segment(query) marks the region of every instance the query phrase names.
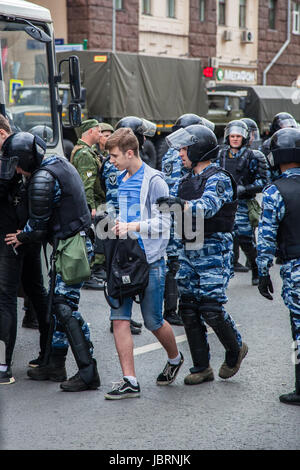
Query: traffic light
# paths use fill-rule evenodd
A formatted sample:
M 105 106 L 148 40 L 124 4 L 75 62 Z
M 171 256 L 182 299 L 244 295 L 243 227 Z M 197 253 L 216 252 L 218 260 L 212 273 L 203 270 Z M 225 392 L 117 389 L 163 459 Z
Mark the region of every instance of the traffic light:
M 203 70 L 203 74 L 205 78 L 209 78 L 212 79 L 214 78 L 215 70 L 213 67 L 205 67 Z

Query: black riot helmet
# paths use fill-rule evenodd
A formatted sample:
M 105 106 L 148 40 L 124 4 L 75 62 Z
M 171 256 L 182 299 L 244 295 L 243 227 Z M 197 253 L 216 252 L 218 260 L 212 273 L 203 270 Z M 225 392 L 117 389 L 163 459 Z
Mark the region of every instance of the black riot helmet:
M 172 132 L 174 132 L 181 128 L 185 128 L 189 126 L 198 124 L 203 125 L 214 131 L 215 126 L 214 123 L 205 118 L 192 113 L 188 113 L 180 116 L 176 121 L 172 128 Z
M 192 164 L 193 168 L 198 162 L 202 161 L 213 160 L 217 158 L 219 149 L 217 139 L 214 133 L 208 127 L 197 124 L 178 129 L 178 130 L 166 137 L 166 141 L 169 147 L 171 147 L 180 150 L 180 148 L 187 147 L 187 155 Z
M 272 135 L 279 130 L 283 128 L 298 128 L 297 123 L 293 116 L 289 113 L 285 112 L 280 112 L 274 116 L 272 123 L 270 127 L 270 134 Z
M 53 131 L 51 127 L 44 125 L 37 125 L 33 127 L 28 131 L 28 132 L 43 139 L 46 143 L 49 142 L 53 141 Z
M 237 134 L 242 136 L 243 137 L 242 142 L 242 146 L 247 144 L 248 134 L 248 127 L 246 123 L 241 120 L 232 120 L 226 125 L 224 133 L 224 141 L 227 145 L 231 145 L 229 143 L 229 135 L 233 134 Z
M 284 128 L 279 130 L 272 136 L 270 144 L 270 149 L 273 161 L 271 163 L 273 167 L 278 168 L 280 164 L 289 163 L 300 163 L 300 130 L 296 128 Z
M 35 136 L 28 132 L 19 132 L 9 136 L 4 142 L 2 148 L 3 157 L 17 159 L 16 165 L 25 171 L 31 173 L 40 167 L 42 161 L 46 150 L 46 142 L 38 136 Z
M 144 136 L 153 137 L 156 132 L 156 124 L 143 118 L 139 118 L 134 116 L 127 116 L 118 121 L 115 127 L 115 130 L 122 128 L 131 128 L 138 140 L 140 149 L 141 149 L 144 143 Z
M 241 121 L 242 121 L 247 125 L 248 129 L 248 131 L 247 144 L 251 146 L 253 143 L 261 141 L 260 140 L 260 134 L 259 129 L 256 122 L 252 119 L 248 118 L 242 118 Z

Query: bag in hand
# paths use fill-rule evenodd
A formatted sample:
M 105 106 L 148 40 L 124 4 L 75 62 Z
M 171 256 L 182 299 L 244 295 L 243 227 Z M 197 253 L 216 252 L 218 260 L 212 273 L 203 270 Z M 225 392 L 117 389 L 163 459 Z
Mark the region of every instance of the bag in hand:
M 141 298 L 148 284 L 149 276 L 149 266 L 144 252 L 136 239 L 128 238 L 124 239 L 120 238 L 113 239 L 107 238 L 103 240 L 107 274 L 107 285 L 104 291 L 107 301 L 112 308 L 119 308 L 123 301 L 124 297 L 131 297 L 137 302 L 135 298 L 138 294 Z M 119 305 L 113 305 L 108 296 L 118 301 Z

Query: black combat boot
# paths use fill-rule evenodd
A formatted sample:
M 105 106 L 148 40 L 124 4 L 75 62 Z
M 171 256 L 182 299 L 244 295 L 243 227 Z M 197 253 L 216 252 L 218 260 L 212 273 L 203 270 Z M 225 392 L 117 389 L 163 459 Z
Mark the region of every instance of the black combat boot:
M 233 252 L 234 256 L 233 260 L 234 268 L 234 272 L 248 272 L 249 270 L 250 269 L 246 266 L 243 266 L 242 264 L 238 262 L 239 256 L 239 241 L 237 237 L 234 237 L 233 240 Z
M 93 374 L 91 378 L 87 383 L 83 378 L 82 379 L 83 375 L 80 370 L 72 377 L 65 381 L 60 384 L 60 388 L 64 391 L 69 392 L 77 392 L 89 390 L 96 390 L 100 385 L 100 379 L 97 368 L 97 363 L 95 359 L 93 359 Z
M 279 397 L 280 402 L 287 404 L 294 405 L 300 405 L 300 364 L 295 365 L 295 391 L 290 393 L 284 394 Z
M 48 365 L 42 365 L 32 368 L 27 371 L 27 375 L 32 379 L 38 381 L 49 380 L 57 382 L 62 382 L 66 380 L 67 376 L 65 365 L 66 357 L 67 353 L 67 349 L 63 348 L 57 348 L 52 350 L 50 355 Z

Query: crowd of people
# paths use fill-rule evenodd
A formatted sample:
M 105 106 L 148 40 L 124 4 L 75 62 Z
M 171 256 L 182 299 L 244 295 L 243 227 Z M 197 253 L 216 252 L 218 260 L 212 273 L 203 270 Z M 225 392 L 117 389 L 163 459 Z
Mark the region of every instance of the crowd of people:
M 155 135 L 156 125 L 142 118 L 127 115 L 113 128 L 110 124 L 91 119 L 84 121 L 78 131 L 78 140 L 68 159 L 61 155 L 45 156 L 46 144 L 42 138 L 29 132 L 12 132 L 6 119 L 0 115 L 0 210 L 0 385 L 15 383 L 11 367 L 17 329 L 17 298 L 20 287 L 34 310 L 40 334 L 40 351 L 38 357 L 30 360 L 27 374 L 31 379 L 58 381 L 63 391 L 74 392 L 99 389 L 100 380 L 88 325 L 79 311 L 81 288 L 103 291 L 110 280 L 111 268 L 106 261 L 104 242 L 97 232 L 97 223 L 103 211 L 113 220 L 112 232 L 118 239 L 134 234 L 137 245 L 146 261 L 149 274 L 140 299 L 140 308 L 145 328 L 151 331 L 166 351 L 167 360 L 156 380 L 158 386 L 170 385 L 176 378 L 184 359 L 177 347 L 172 325 L 182 326 L 186 332 L 191 358 L 190 372 L 184 379 L 185 385 L 196 385 L 214 379 L 206 326 L 210 326 L 225 349 L 225 357 L 218 373 L 221 378 L 227 380 L 236 374 L 248 352 L 248 347 L 230 314 L 225 309 L 228 283 L 235 273 L 251 271 L 251 283 L 265 299 L 272 300 L 273 287 L 269 272 L 275 256 L 283 281 L 282 297 L 289 311 L 295 350 L 295 391 L 279 396 L 281 403 L 300 405 L 300 228 L 297 215 L 297 206 L 300 193 L 300 129 L 294 118 L 288 113 L 280 113 L 273 118 L 268 140 L 261 142 L 258 127 L 252 119 L 246 118 L 229 122 L 225 128 L 223 145 L 219 146 L 212 122 L 194 114 L 184 114 L 177 119 L 170 134 L 166 138 L 168 149 L 163 158 L 161 171 L 148 165 L 144 147 L 146 140 Z M 123 376 L 104 397 L 109 400 L 139 397 L 141 392 L 135 371 L 132 334 L 142 334 L 142 324 L 132 320 L 133 296 L 125 296 L 118 306 L 110 306 L 110 330 L 113 334 Z M 62 246 L 70 245 L 82 242 L 91 269 L 89 278 L 68 281 L 56 267 L 56 254 Z M 41 264 L 41 250 L 48 242 L 52 247 L 49 291 L 44 288 Z M 79 371 L 68 379 L 65 362 L 70 346 Z M 239 262 L 240 249 L 245 253 L 246 264 Z M 256 196 L 262 192 L 261 206 Z M 29 268 L 34 275 L 28 276 Z

